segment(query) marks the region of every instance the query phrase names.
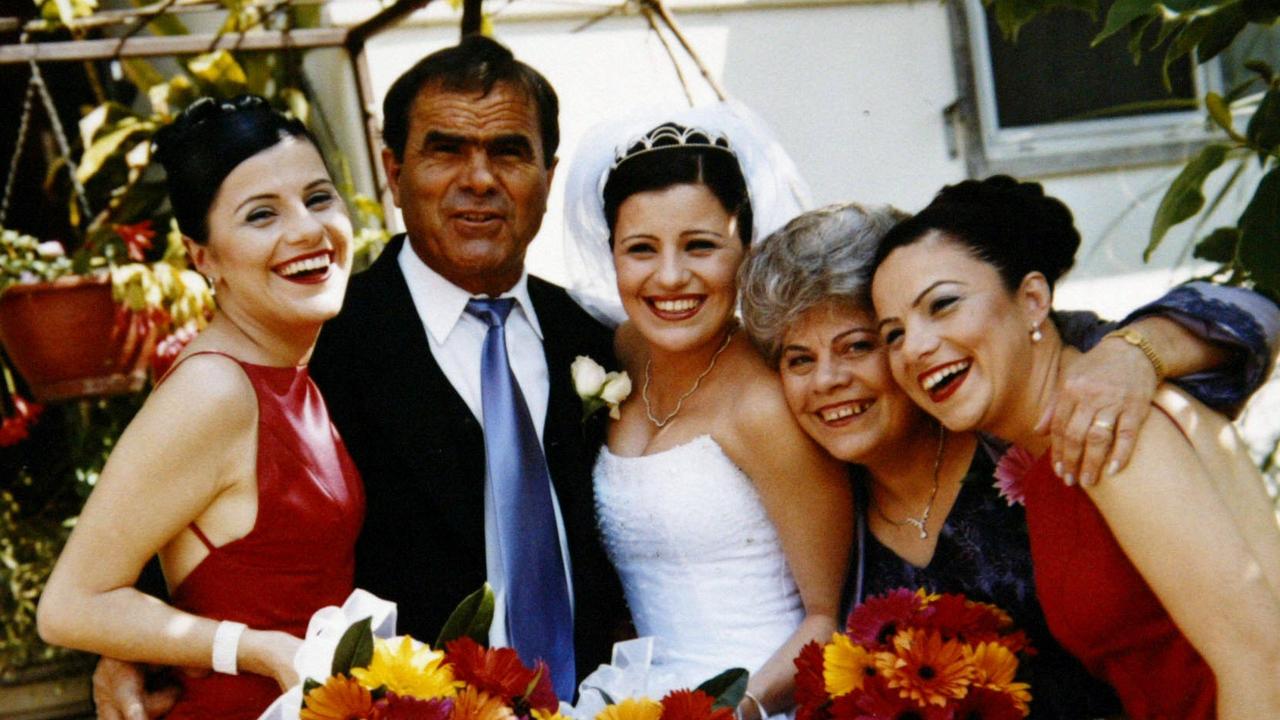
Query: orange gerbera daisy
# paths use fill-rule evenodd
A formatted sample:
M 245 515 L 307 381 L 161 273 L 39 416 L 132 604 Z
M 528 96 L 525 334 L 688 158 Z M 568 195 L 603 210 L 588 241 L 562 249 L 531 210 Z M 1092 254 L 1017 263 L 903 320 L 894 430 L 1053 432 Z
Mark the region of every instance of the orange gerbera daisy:
M 464 686 L 454 699 L 453 712 L 449 720 L 515 720 L 515 716 L 512 710 L 500 697 L 496 697 L 470 686 Z
M 324 684 L 306 693 L 300 715 L 301 720 L 359 720 L 367 717 L 373 709 L 373 702 L 370 691 L 355 680 L 341 674 L 329 677 Z
M 1018 665 L 1017 656 L 998 642 L 987 642 L 978 645 L 972 649 L 965 647 L 964 652 L 967 661 L 974 669 L 973 685 L 984 687 L 1007 694 L 1024 714 L 1028 711 L 1031 698 L 1028 684 L 1014 681 Z
M 974 669 L 966 661 L 962 645 L 954 641 L 944 641 L 939 633 L 917 630 L 902 630 L 894 638 L 896 656 L 883 656 L 877 659 L 877 665 L 890 687 L 897 688 L 902 697 L 914 700 L 923 705 L 945 706 L 950 699 L 963 698 L 968 690 Z
M 861 689 L 865 678 L 876 674 L 875 654 L 867 651 L 862 645 L 856 644 L 846 635 L 837 633 L 823 651 L 823 675 L 826 691 L 833 698 Z

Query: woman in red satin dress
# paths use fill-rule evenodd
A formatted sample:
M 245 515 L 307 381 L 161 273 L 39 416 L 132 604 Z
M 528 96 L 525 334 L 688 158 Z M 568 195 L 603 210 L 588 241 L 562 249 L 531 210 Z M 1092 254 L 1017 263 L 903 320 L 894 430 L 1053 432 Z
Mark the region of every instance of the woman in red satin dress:
M 979 430 L 1005 438 L 1040 458 L 1022 481 L 1037 592 L 1051 631 L 1089 670 L 1115 688 L 1130 718 L 1280 718 L 1280 528 L 1257 471 L 1230 424 L 1173 386 L 1161 387 L 1153 403 L 1156 409 L 1137 433 L 1131 462 L 1106 481 L 1085 489 L 1064 486 L 1051 467 L 1048 436 L 1036 433 L 1036 423 L 1050 403 L 1054 381 L 1080 357 L 1062 343 L 1049 316 L 1053 284 L 1072 264 L 1080 239 L 1069 210 L 1037 185 L 1000 176 L 946 187 L 925 210 L 892 229 L 880 248 L 871 292 L 895 379 L 920 406 L 954 431 Z M 1116 418 L 1094 416 L 1092 432 L 1111 434 Z M 1148 356 L 1159 375 L 1162 362 L 1154 352 Z
M 352 589 L 354 543 L 363 519 L 364 497 L 360 479 L 305 368 L 321 326 L 340 309 L 351 265 L 353 227 L 316 146 L 301 123 L 275 112 L 259 97 L 243 96 L 227 103 L 202 98 L 156 136 L 155 152 L 166 169 L 172 206 L 194 265 L 214 284 L 219 311 L 158 385 L 119 440 L 48 583 L 39 608 L 39 631 L 47 641 L 129 661 L 197 669 L 181 675 L 182 694 L 170 718 L 255 718 L 286 687 L 298 682 L 292 660 L 311 614 L 322 606 L 341 603 Z M 133 586 L 145 562 L 159 554 L 173 604 L 145 595 Z

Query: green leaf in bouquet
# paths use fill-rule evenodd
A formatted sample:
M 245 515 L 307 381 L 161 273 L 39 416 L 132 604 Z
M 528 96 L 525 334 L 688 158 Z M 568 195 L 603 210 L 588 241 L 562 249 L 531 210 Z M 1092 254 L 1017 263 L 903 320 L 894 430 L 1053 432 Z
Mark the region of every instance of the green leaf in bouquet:
M 304 697 L 315 688 L 322 687 L 323 684 L 309 677 L 304 680 L 302 688 L 302 693 Z
M 452 613 L 441 630 L 434 647 L 441 650 L 448 642 L 463 636 L 469 637 L 481 645 L 487 647 L 489 629 L 493 619 L 495 601 L 492 589 L 486 582 L 481 588 L 466 597 Z
M 350 626 L 340 640 L 336 648 L 331 669 L 331 674 L 336 675 L 340 674 L 349 675 L 352 668 L 360 668 L 367 667 L 372 660 L 374 643 L 371 622 L 371 618 L 364 618 Z
M 704 692 L 713 697 L 715 701 L 713 707 L 735 709 L 743 698 L 747 688 L 749 677 L 749 672 L 742 668 L 731 668 L 700 684 L 695 690 Z

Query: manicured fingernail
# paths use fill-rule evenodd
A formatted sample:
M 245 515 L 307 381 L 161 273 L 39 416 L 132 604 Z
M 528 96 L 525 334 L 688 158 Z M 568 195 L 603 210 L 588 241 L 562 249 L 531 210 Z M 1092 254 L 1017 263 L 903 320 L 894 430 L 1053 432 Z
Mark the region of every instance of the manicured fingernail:
M 1093 485 L 1093 479 L 1091 473 L 1086 472 L 1082 474 L 1080 479 L 1081 485 L 1087 487 Z
M 1075 485 L 1075 479 L 1072 473 L 1067 473 L 1063 478 L 1066 485 L 1070 487 Z
M 1119 469 L 1119 462 L 1114 460 L 1109 463 L 1107 470 L 1107 475 L 1115 475 Z
M 1057 461 L 1054 465 L 1054 471 L 1057 476 L 1062 477 L 1063 475 L 1063 465 L 1061 461 Z

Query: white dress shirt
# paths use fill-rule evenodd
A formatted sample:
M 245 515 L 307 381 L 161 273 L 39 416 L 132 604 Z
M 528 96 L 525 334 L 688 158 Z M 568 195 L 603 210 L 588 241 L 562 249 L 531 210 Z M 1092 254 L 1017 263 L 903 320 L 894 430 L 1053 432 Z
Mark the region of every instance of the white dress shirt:
M 481 357 L 488 326 L 481 320 L 464 311 L 472 294 L 455 285 L 424 263 L 406 240 L 397 258 L 418 314 L 424 325 L 430 351 L 446 377 L 483 427 L 484 423 L 481 388 Z M 504 325 L 509 361 L 545 452 L 544 430 L 549 394 L 549 376 L 542 341 L 542 332 L 528 293 L 528 276 L 525 272 L 511 289 L 500 296 L 515 298 L 516 302 Z M 485 482 L 484 505 L 487 579 L 495 594 L 494 621 L 490 630 L 490 645 L 506 646 L 510 631 L 505 622 L 505 576 L 502 565 L 497 516 L 491 480 Z M 571 603 L 573 598 L 570 561 L 566 536 L 558 499 L 552 486 L 551 494 Z

